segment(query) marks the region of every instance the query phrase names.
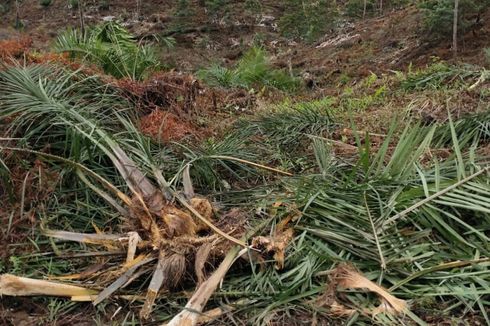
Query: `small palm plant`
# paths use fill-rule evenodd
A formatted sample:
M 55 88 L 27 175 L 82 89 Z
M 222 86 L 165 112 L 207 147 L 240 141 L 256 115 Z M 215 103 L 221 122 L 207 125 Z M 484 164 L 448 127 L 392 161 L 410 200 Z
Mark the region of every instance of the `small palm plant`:
M 242 88 L 265 87 L 273 88 L 285 91 L 293 91 L 299 88 L 299 80 L 291 76 L 283 70 L 279 70 L 272 67 L 266 51 L 259 47 L 251 47 L 239 61 L 234 68 L 230 69 L 219 65 L 214 65 L 209 68 L 198 71 L 199 77 L 212 86 L 220 86 L 229 88 L 234 87 Z
M 70 54 L 72 58 L 78 58 L 84 61 L 96 64 L 103 69 L 105 73 L 109 74 L 117 78 L 130 78 L 136 80 L 140 80 L 146 76 L 150 70 L 158 69 L 159 64 L 154 47 L 150 45 L 144 45 L 138 44 L 133 36 L 125 28 L 114 22 L 108 22 L 95 27 L 83 33 L 75 29 L 71 29 L 60 35 L 57 40 L 56 45 L 56 49 L 61 52 L 66 52 Z

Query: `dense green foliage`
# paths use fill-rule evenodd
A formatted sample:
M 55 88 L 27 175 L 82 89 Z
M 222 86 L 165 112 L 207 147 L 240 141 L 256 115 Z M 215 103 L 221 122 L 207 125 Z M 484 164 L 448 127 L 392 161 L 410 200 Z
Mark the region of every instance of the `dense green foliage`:
M 284 36 L 303 39 L 307 41 L 313 41 L 315 40 L 326 32 L 328 28 L 332 27 L 336 16 L 336 7 L 333 2 L 325 0 L 287 0 L 285 3 L 284 13 L 281 17 L 279 23 L 279 29 Z
M 454 0 L 423 0 L 418 6 L 423 10 L 425 27 L 432 37 L 448 38 L 452 35 L 454 11 Z M 458 27 L 460 31 L 466 31 L 474 25 L 480 23 L 480 16 L 485 9 L 490 7 L 490 0 L 461 0 L 459 3 L 459 18 Z
M 209 68 L 200 70 L 197 75 L 210 85 L 230 88 L 235 87 L 245 88 L 249 89 L 255 87 L 259 88 L 268 87 L 286 91 L 293 91 L 299 87 L 299 81 L 282 70 L 275 69 L 270 65 L 268 56 L 266 51 L 261 48 L 253 47 L 244 54 L 244 55 L 232 69 L 218 65 L 214 65 Z
M 45 7 L 49 7 L 52 3 L 52 0 L 40 0 L 39 2 L 41 6 Z
M 121 26 L 113 22 L 108 22 L 101 25 L 91 28 L 84 33 L 74 29 L 69 30 L 60 35 L 57 40 L 56 49 L 61 52 L 67 52 L 74 58 L 78 58 L 88 62 L 93 63 L 102 68 L 104 72 L 117 78 L 121 78 L 125 77 L 135 79 L 142 79 L 148 72 L 158 70 L 159 64 L 153 45 L 140 45 L 129 32 Z

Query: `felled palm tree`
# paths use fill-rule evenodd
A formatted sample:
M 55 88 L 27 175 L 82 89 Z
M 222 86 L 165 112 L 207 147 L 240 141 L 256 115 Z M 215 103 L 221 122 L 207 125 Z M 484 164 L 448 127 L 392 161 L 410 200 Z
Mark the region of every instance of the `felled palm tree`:
M 142 310 L 142 317 L 148 317 L 157 294 L 162 286 L 169 288 L 178 284 L 184 275 L 187 260 L 192 260 L 202 246 L 217 240 L 217 236 L 243 247 L 247 247 L 245 243 L 223 232 L 212 224 L 213 208 L 207 199 L 193 196 L 189 177 L 184 182 L 187 187 L 187 198 L 172 189 L 159 169 L 145 151 L 145 142 L 130 120 L 131 113 L 124 108 L 116 93 L 99 84 L 95 78 L 84 76 L 78 72 L 68 73 L 58 68 L 45 66 L 25 67 L 12 67 L 0 72 L 0 100 L 1 104 L 0 119 L 11 118 L 9 134 L 23 134 L 23 142 L 34 144 L 52 143 L 51 152 L 65 152 L 69 157 L 60 157 L 52 153 L 43 153 L 33 150 L 29 151 L 54 159 L 58 159 L 72 166 L 80 178 L 120 213 L 123 218 L 139 234 L 117 235 L 86 235 L 61 231 L 45 230 L 47 236 L 70 240 L 103 244 L 111 243 L 117 246 L 122 240 L 128 248 L 127 260 L 117 279 L 93 300 L 96 305 L 124 285 L 139 268 L 157 259 L 153 276 L 149 286 L 146 302 Z M 74 147 L 80 153 L 86 151 L 98 153 L 110 160 L 131 193 L 126 194 L 89 168 L 90 160 L 83 161 L 82 156 L 74 153 Z M 198 236 L 197 232 L 209 231 L 217 235 Z M 135 257 L 136 247 L 142 253 Z M 207 254 L 200 258 L 206 260 L 209 253 L 208 247 Z M 152 175 L 153 181 L 148 177 L 147 173 Z M 135 160 L 126 153 L 131 153 Z

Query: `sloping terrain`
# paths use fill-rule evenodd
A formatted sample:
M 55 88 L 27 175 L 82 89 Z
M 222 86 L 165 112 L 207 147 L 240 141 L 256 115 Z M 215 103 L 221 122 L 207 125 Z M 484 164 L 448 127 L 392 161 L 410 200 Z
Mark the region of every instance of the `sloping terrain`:
M 184 6 L 182 1 L 86 1 L 82 10 L 71 2 L 54 0 L 47 5 L 25 0 L 18 6 L 21 30 L 13 30 L 17 20 L 12 0 L 0 32 L 0 223 L 0 322 L 7 325 L 132 325 L 480 325 L 489 324 L 490 206 L 489 154 L 490 124 L 490 76 L 484 48 L 489 45 L 490 10 L 480 15 L 481 24 L 461 35 L 460 52 L 454 57 L 448 41 L 436 41 L 421 32 L 422 13 L 412 5 L 359 19 L 340 15 L 338 25 L 316 40 L 308 42 L 282 37 L 276 26 L 286 9 L 275 1 L 263 1 L 259 13 L 246 1 L 235 4 L 221 16 L 211 14 L 209 1 L 192 1 L 192 6 Z M 78 32 L 82 12 L 87 33 Z

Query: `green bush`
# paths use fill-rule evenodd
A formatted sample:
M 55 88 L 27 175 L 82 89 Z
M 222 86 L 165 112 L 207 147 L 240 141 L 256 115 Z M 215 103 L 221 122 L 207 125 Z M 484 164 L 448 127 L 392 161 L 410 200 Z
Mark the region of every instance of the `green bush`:
M 423 0 L 419 5 L 424 14 L 424 25 L 427 32 L 434 38 L 448 38 L 452 36 L 454 8 L 454 0 Z M 480 14 L 487 8 L 490 7 L 490 0 L 460 0 L 459 7 L 459 18 L 458 27 L 460 31 L 464 31 L 476 23 Z
M 336 15 L 336 9 L 332 2 L 333 1 L 321 0 L 286 0 L 286 9 L 279 21 L 279 28 L 282 34 L 287 37 L 298 38 L 308 41 L 313 41 L 325 33 L 329 27 L 331 27 Z
M 198 71 L 198 76 L 210 85 L 230 88 L 232 87 L 247 88 L 249 89 L 255 86 L 262 87 L 269 87 L 287 91 L 292 91 L 298 88 L 299 82 L 297 79 L 292 77 L 282 70 L 278 70 L 271 67 L 267 54 L 262 48 L 257 47 L 253 47 L 241 58 L 235 67 L 231 69 L 217 65 L 214 65 L 209 68 Z
M 263 6 L 260 0 L 245 0 L 245 7 L 247 11 L 254 14 L 258 14 L 262 12 L 262 6 Z
M 172 23 L 169 30 L 179 33 L 186 29 L 188 27 L 192 25 L 191 21 L 191 17 L 195 14 L 194 10 L 191 7 L 191 2 L 188 0 L 178 0 L 175 7 L 173 14 L 173 18 Z
M 79 58 L 87 62 L 94 63 L 103 69 L 105 73 L 112 75 L 117 78 L 127 77 L 133 79 L 139 80 L 146 76 L 150 70 L 157 69 L 160 65 L 156 55 L 155 49 L 151 46 L 138 44 L 134 38 L 128 31 L 118 24 L 113 22 L 108 22 L 90 29 L 84 34 L 76 30 L 69 30 L 58 37 L 56 45 L 56 49 L 61 52 L 67 52 L 74 58 Z
M 485 48 L 484 51 L 486 58 L 488 63 L 490 63 L 490 48 Z
M 68 6 L 73 9 L 78 9 L 79 1 L 80 0 L 68 0 Z
M 0 14 L 4 14 L 10 11 L 10 3 L 7 2 L 6 4 L 0 4 Z
M 100 0 L 98 6 L 99 9 L 102 10 L 108 10 L 110 9 L 110 5 L 108 0 Z
M 205 5 L 208 15 L 213 19 L 217 19 L 218 17 L 222 17 L 226 15 L 228 7 L 229 0 L 205 0 Z
M 39 2 L 41 6 L 45 7 L 49 7 L 52 3 L 52 0 L 40 0 Z
M 363 17 L 364 11 L 364 0 L 349 0 L 346 5 L 345 8 L 346 14 L 351 17 Z M 366 0 L 366 14 L 370 14 L 374 12 L 376 7 L 376 1 L 374 0 Z

